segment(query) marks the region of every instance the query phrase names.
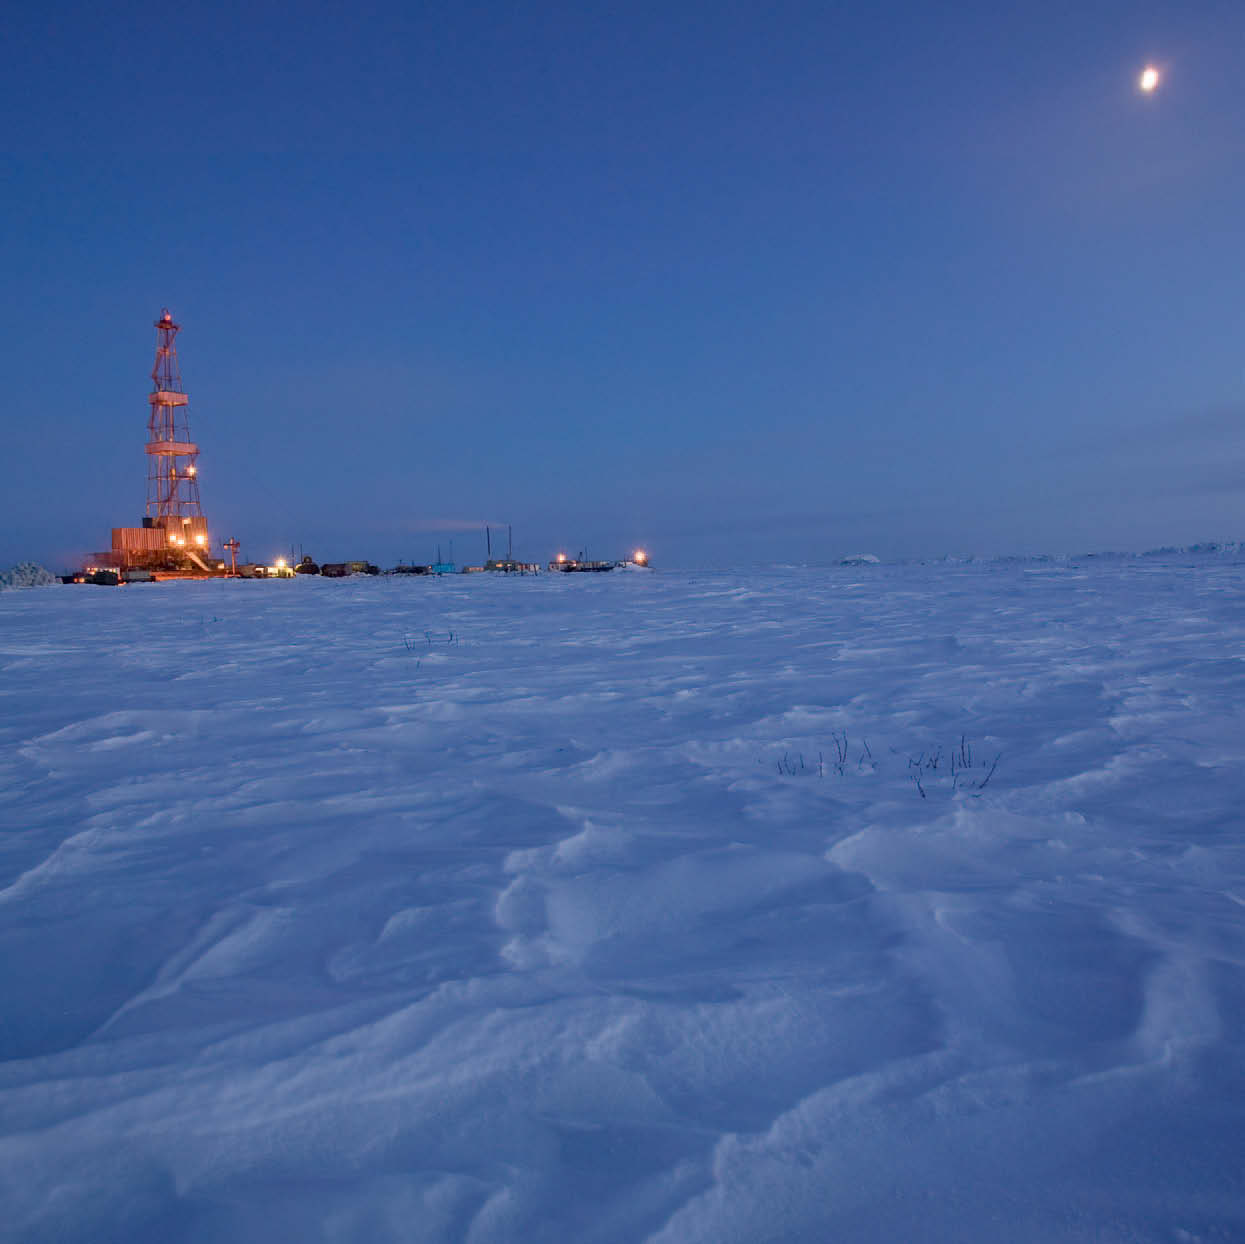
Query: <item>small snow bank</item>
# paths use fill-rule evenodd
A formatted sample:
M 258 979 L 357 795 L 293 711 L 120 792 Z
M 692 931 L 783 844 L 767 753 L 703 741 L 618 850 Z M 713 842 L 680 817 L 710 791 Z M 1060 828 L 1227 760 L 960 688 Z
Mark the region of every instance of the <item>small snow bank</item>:
M 843 566 L 851 566 L 874 565 L 880 564 L 880 560 L 877 556 L 865 553 L 848 555 L 844 557 L 840 560 L 839 564 Z
M 1149 558 L 1160 558 L 1170 556 L 1239 556 L 1244 549 L 1241 541 L 1207 541 L 1187 545 L 1165 546 L 1145 551 L 1139 556 Z
M 14 566 L 7 572 L 0 572 L 0 589 L 45 586 L 59 582 L 58 578 L 40 565 L 29 562 L 22 562 Z

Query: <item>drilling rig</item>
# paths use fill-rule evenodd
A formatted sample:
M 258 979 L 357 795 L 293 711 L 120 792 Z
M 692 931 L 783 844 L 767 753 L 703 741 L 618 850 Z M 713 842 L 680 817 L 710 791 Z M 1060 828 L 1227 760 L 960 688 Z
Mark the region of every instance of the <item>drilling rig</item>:
M 182 384 L 175 343 L 180 327 L 166 308 L 154 325 L 157 331 L 155 362 L 151 373 L 152 389 L 148 396 L 150 411 L 145 449 L 148 464 L 146 511 L 140 526 L 112 528 L 110 553 L 96 554 L 96 562 L 123 570 L 137 568 L 154 570 L 217 573 L 208 561 L 209 537 L 200 502 L 197 461 L 199 448 L 190 438 L 187 415 L 188 399 Z

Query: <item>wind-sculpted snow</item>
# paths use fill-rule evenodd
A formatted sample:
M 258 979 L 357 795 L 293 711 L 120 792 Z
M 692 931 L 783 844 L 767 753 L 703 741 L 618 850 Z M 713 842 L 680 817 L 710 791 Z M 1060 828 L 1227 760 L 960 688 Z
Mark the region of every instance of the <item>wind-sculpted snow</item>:
M 824 1241 L 1225 1241 L 1245 1237 L 1245 569 L 1185 560 L 1071 565 L 979 565 L 720 574 L 207 583 L 3 594 L 0 614 L 0 1238 L 16 1241 Z

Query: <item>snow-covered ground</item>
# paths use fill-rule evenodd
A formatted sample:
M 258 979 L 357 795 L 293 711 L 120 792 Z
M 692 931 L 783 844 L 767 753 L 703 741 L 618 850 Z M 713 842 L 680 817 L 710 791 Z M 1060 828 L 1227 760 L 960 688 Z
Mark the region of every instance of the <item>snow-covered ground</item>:
M 1186 557 L 1172 562 L 840 568 L 825 571 L 211 583 L 3 592 L 0 601 L 0 1238 L 25 1241 L 905 1241 L 1220 1241 L 1245 1239 L 1245 565 Z

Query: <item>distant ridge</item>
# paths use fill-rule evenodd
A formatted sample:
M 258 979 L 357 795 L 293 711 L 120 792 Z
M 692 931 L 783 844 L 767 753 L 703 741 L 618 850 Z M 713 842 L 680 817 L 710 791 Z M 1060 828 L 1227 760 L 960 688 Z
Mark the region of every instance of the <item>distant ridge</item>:
M 1162 546 L 1138 552 L 1105 549 L 1070 553 L 1003 554 L 995 555 L 951 554 L 935 557 L 903 559 L 895 564 L 919 564 L 926 565 L 949 564 L 1065 564 L 1086 561 L 1125 561 L 1193 556 L 1206 557 L 1233 557 L 1245 554 L 1245 541 L 1206 541 L 1185 545 Z

